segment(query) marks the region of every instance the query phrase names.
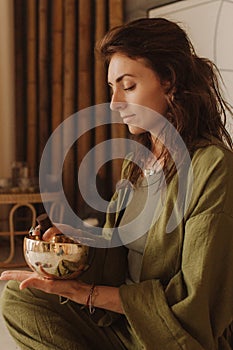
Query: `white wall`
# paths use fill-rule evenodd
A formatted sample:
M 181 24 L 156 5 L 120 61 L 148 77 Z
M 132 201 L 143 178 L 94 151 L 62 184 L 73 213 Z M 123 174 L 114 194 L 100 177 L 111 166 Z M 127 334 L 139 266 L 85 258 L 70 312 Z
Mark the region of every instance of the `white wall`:
M 226 86 L 224 90 L 227 99 L 233 106 L 233 42 L 232 38 L 233 28 L 233 0 L 184 0 L 179 2 L 153 9 L 149 13 L 149 17 L 165 17 L 180 23 L 188 33 L 198 54 L 201 56 L 207 57 L 214 61 L 220 70 Z M 233 137 L 233 123 L 232 118 L 228 118 L 228 129 Z
M 182 1 L 180 0 L 125 0 L 123 1 L 124 7 L 125 21 L 129 22 L 128 21 L 136 19 L 136 18 L 145 17 L 148 15 L 148 10 L 156 6 L 167 5 L 165 4 L 172 3 L 178 1 Z

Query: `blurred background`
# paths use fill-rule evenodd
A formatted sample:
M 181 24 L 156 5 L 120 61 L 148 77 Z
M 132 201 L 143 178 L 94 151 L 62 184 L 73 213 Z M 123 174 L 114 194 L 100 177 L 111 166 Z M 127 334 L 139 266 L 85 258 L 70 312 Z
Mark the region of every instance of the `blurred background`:
M 15 267 L 23 263 L 21 230 L 30 229 L 31 222 L 35 224 L 35 216 L 42 210 L 38 184 L 40 160 L 45 146 L 52 133 L 64 121 L 75 113 L 91 106 L 109 102 L 110 97 L 106 81 L 106 73 L 104 65 L 94 50 L 96 44 L 110 28 L 136 18 L 163 16 L 179 22 L 188 32 L 199 55 L 212 59 L 221 71 L 225 84 L 223 88 L 228 101 L 233 104 L 233 44 L 232 40 L 233 24 L 233 0 L 61 0 L 0 0 L 0 160 L 0 253 L 1 259 L 0 266 L 3 270 L 13 261 Z M 79 217 L 85 219 L 97 217 L 99 224 L 103 223 L 104 217 L 103 213 L 98 213 L 86 203 L 79 191 L 78 182 L 78 173 L 80 164 L 89 150 L 109 139 L 116 138 L 129 138 L 125 125 L 109 123 L 84 133 L 73 145 L 66 156 L 62 171 L 63 186 L 68 202 Z M 103 199 L 109 200 L 119 179 L 122 159 L 114 159 L 104 163 L 96 172 L 96 186 Z M 9 335 L 0 316 L 0 343 L 2 348 L 10 350 L 18 349 Z M 48 176 L 54 181 L 52 173 L 62 146 L 59 142 L 48 166 Z M 85 192 L 92 190 L 87 168 L 82 183 Z M 104 160 L 107 152 L 114 152 L 105 147 L 95 153 L 95 157 Z M 233 123 L 229 116 L 228 121 L 228 130 L 233 136 Z M 12 226 L 13 216 L 17 210 L 18 227 Z M 0 294 L 5 283 L 0 282 Z M 28 217 L 27 209 L 33 211 Z
M 67 141 L 65 138 L 55 144 L 45 173 L 49 183 L 48 192 L 42 201 L 39 186 L 39 172 L 42 155 L 48 140 L 55 130 L 73 114 L 110 101 L 110 96 L 106 80 L 106 70 L 102 61 L 95 52 L 95 45 L 109 29 L 131 19 L 148 16 L 150 8 L 162 6 L 176 1 L 92 0 L 0 0 L 0 160 L 0 267 L 6 268 L 25 264 L 22 258 L 22 243 L 23 237 L 31 227 L 36 225 L 36 218 L 44 209 L 44 199 L 49 203 L 49 213 L 53 220 L 62 221 L 66 218 L 63 203 L 58 196 L 56 175 L 54 171 L 63 148 Z M 84 168 L 82 174 L 82 191 L 90 196 L 96 191 L 106 202 L 110 200 L 120 176 L 122 159 L 112 156 L 114 152 L 113 147 L 121 147 L 121 154 L 125 155 L 127 151 L 124 141 L 128 138 L 127 126 L 120 124 L 113 124 L 109 123 L 93 128 L 81 136 L 70 148 L 61 167 L 63 187 L 68 203 L 74 212 L 83 220 L 89 220 L 87 224 L 103 226 L 105 213 L 89 205 L 80 193 L 78 180 L 79 168 L 88 152 L 98 145 L 104 145 L 91 155 L 92 166 Z M 120 139 L 117 146 L 110 145 L 105 140 Z M 77 120 L 75 131 L 82 126 L 82 120 Z M 94 174 L 94 184 L 90 180 L 90 168 Z
M 0 62 L 0 189 L 13 187 L 12 193 L 16 193 L 18 188 L 22 191 L 38 191 L 39 166 L 43 150 L 52 132 L 65 120 L 73 114 L 88 107 L 108 102 L 110 98 L 106 80 L 106 72 L 102 61 L 95 53 L 95 45 L 109 29 L 124 22 L 141 17 L 164 16 L 180 22 L 189 33 L 199 54 L 213 59 L 219 67 L 226 83 L 226 92 L 228 100 L 232 103 L 233 89 L 233 52 L 231 36 L 233 24 L 231 19 L 233 14 L 233 0 L 182 0 L 178 1 L 158 0 L 0 0 L 0 43 L 1 47 Z M 79 166 L 89 150 L 108 139 L 128 137 L 126 126 L 118 124 L 107 124 L 89 131 L 80 137 L 70 149 L 66 157 L 63 168 L 63 186 L 69 204 L 83 218 L 95 215 L 80 194 L 77 179 Z M 115 159 L 104 164 L 96 172 L 97 189 L 104 199 L 109 200 L 119 179 L 122 159 Z M 57 144 L 56 150 L 48 168 L 48 177 L 52 172 L 61 144 Z M 90 187 L 88 169 L 83 183 L 84 191 Z M 104 159 L 104 154 L 107 150 L 103 147 L 95 156 Z M 10 179 L 14 182 L 18 172 L 20 179 L 18 184 L 9 183 Z M 229 129 L 233 127 L 229 118 Z

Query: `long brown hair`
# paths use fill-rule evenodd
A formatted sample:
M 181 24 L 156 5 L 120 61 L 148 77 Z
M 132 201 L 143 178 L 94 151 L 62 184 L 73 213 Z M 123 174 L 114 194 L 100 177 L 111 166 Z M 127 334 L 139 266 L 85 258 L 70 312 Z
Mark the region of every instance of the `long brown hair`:
M 233 145 L 231 137 L 226 128 L 226 110 L 232 115 L 232 111 L 231 107 L 223 98 L 219 83 L 221 76 L 218 69 L 214 63 L 208 59 L 197 56 L 197 55 L 186 33 L 180 26 L 175 23 L 163 18 L 145 18 L 136 20 L 124 25 L 116 27 L 109 31 L 102 40 L 97 47 L 108 66 L 113 54 L 117 53 L 121 53 L 133 59 L 143 58 L 146 64 L 157 73 L 160 78 L 161 82 L 170 81 L 170 86 L 166 96 L 168 104 L 168 111 L 166 117 L 170 123 L 174 126 L 183 140 L 191 156 L 195 150 L 198 140 L 202 138 L 208 138 L 212 136 L 232 149 Z M 129 177 L 132 182 L 136 183 L 141 173 L 140 167 L 133 162 L 129 169 Z M 153 146 L 151 136 L 148 132 L 139 136 L 139 141 L 151 151 Z M 161 155 L 167 159 L 170 157 L 164 148 Z M 169 167 L 168 173 L 173 175 L 174 172 Z

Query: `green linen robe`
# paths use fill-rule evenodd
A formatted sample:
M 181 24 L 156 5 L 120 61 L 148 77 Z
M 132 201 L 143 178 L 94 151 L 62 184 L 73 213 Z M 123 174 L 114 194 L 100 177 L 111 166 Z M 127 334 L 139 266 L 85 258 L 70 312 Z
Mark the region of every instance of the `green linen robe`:
M 105 267 L 101 274 L 97 266 L 93 265 L 87 275 L 94 276 L 97 283 L 112 285 L 120 285 L 120 296 L 125 314 L 133 332 L 144 349 L 151 350 L 174 350 L 178 349 L 193 350 L 221 350 L 232 349 L 233 307 L 233 159 L 233 153 L 215 140 L 207 141 L 202 140 L 192 159 L 193 181 L 193 192 L 183 219 L 170 233 L 166 232 L 167 225 L 176 201 L 178 182 L 177 175 L 172 180 L 167 187 L 163 210 L 155 225 L 149 231 L 142 263 L 140 283 L 129 285 L 124 284 L 127 251 L 122 247 L 109 249 L 102 260 Z M 111 322 L 111 316 L 115 314 L 106 312 L 105 316 L 100 320 L 100 325 Z M 110 214 L 107 218 L 106 227 L 113 226 L 116 219 L 114 214 Z M 117 193 L 112 198 L 117 200 Z M 186 185 L 190 188 L 191 182 Z M 112 207 L 117 204 L 112 202 Z
M 189 350 L 233 350 L 233 268 L 233 153 L 222 146 L 216 140 L 200 142 L 199 147 L 192 158 L 193 182 L 189 175 L 188 190 L 193 183 L 193 190 L 191 198 L 180 202 L 186 205 L 186 210 L 182 220 L 168 234 L 167 226 L 177 199 L 178 180 L 176 175 L 169 184 L 163 199 L 163 209 L 155 225 L 149 230 L 142 261 L 140 283 L 125 285 L 127 269 L 127 249 L 123 246 L 109 249 L 93 248 L 94 256 L 92 266 L 80 277 L 86 282 L 106 285 L 119 286 L 121 301 L 126 316 L 96 308 L 95 314 L 90 315 L 77 304 L 72 301 L 60 306 L 58 296 L 44 293 L 38 290 L 28 289 L 20 291 L 16 282 L 11 281 L 7 284 L 2 302 L 4 316 L 11 333 L 24 349 L 86 349 L 88 344 L 93 349 L 119 349 L 174 350 L 178 349 Z M 114 196 L 110 206 L 115 208 L 119 212 L 125 192 L 119 191 Z M 104 233 L 114 226 L 117 216 L 111 212 L 107 217 Z M 185 188 L 185 178 L 181 178 L 181 185 Z M 175 214 L 179 216 L 179 207 L 175 207 Z M 92 321 L 97 322 L 98 327 Z

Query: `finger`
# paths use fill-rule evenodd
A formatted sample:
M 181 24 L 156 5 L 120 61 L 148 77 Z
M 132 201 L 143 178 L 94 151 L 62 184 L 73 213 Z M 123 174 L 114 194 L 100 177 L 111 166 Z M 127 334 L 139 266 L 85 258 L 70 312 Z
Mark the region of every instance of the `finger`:
M 51 279 L 37 275 L 38 276 L 33 276 L 26 279 L 21 282 L 20 287 L 21 290 L 27 288 L 35 288 L 51 294 L 63 295 L 65 287 L 64 283 L 61 283 L 64 281 L 62 281 Z M 69 285 L 68 288 L 69 290 Z
M 34 288 L 39 289 L 46 292 L 49 292 L 49 288 L 48 283 L 45 278 L 42 277 L 37 274 L 36 276 L 31 276 L 28 278 L 21 281 L 20 286 L 20 290 L 22 290 L 26 288 Z
M 0 280 L 16 280 L 20 282 L 36 273 L 33 273 L 35 272 L 20 270 L 7 270 L 1 273 Z
M 54 236 L 59 233 L 61 233 L 61 231 L 56 227 L 54 226 L 52 227 L 47 230 L 46 231 L 43 235 L 43 240 L 46 241 L 51 241 Z

